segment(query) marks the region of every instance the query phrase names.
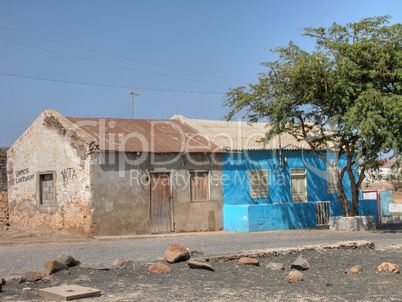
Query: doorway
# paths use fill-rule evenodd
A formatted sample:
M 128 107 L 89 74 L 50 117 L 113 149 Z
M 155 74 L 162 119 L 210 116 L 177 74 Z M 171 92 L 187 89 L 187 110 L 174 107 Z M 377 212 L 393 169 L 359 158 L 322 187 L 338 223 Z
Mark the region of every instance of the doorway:
M 172 231 L 172 209 L 171 194 L 170 173 L 151 173 L 150 176 L 150 233 L 168 233 Z

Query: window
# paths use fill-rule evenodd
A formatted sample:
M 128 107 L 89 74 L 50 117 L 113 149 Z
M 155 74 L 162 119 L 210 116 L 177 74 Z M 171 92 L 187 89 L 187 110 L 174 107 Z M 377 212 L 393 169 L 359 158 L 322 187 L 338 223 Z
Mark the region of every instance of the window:
M 292 202 L 296 203 L 303 202 L 307 202 L 307 188 L 306 169 L 304 168 L 292 168 L 290 172 L 291 172 L 291 196 Z
M 337 180 L 335 175 L 335 171 L 331 167 L 327 167 L 326 169 L 327 187 L 327 193 L 329 194 L 333 194 L 337 193 Z M 335 168 L 337 169 L 338 173 L 340 173 L 340 169 L 339 167 Z
M 190 179 L 191 201 L 206 201 L 210 200 L 209 174 L 209 172 L 207 171 L 198 171 L 196 172 L 190 172 Z
M 268 175 L 268 170 L 251 170 L 249 171 L 250 175 L 250 194 L 251 198 L 255 199 L 260 198 L 268 198 L 269 196 Z
M 50 173 L 48 174 L 39 174 L 39 205 L 42 206 L 50 206 L 55 204 L 55 194 L 54 177 L 54 173 Z

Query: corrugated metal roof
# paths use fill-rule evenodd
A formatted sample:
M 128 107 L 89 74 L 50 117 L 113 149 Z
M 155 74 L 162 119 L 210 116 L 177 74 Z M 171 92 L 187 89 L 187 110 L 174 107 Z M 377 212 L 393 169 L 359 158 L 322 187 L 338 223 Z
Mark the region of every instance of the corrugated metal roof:
M 225 151 L 198 133 L 194 129 L 175 120 L 128 119 L 98 118 L 85 118 L 65 117 L 75 126 L 89 134 L 99 145 L 99 149 L 107 151 L 142 152 L 167 153 L 185 152 L 192 153 L 205 153 L 216 152 L 220 153 Z
M 290 150 L 311 149 L 305 141 L 298 141 L 292 136 L 288 134 L 281 135 L 281 143 L 279 143 L 279 135 L 264 145 L 264 144 L 261 140 L 269 130 L 270 124 L 266 123 L 254 123 L 238 121 L 221 121 L 213 120 L 191 119 L 186 118 L 180 115 L 175 115 L 170 119 L 179 121 L 198 130 L 200 134 L 218 146 L 227 150 L 239 151 L 248 150 L 279 150 L 280 144 L 282 150 Z

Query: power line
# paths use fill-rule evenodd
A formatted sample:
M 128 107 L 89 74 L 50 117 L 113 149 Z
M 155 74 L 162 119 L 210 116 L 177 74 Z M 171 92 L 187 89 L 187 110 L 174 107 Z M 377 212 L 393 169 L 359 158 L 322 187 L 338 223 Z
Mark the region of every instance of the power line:
M 168 75 L 157 73 L 141 70 L 136 69 L 124 66 L 112 64 L 96 60 L 94 60 L 77 56 L 67 54 L 60 52 L 50 50 L 34 46 L 9 40 L 0 38 L 1 41 L 4 41 L 10 43 L 35 49 L 50 53 L 77 59 L 91 62 L 108 66 L 135 71 L 155 75 L 171 78 L 190 81 L 209 84 L 227 87 L 227 85 L 216 83 L 198 80 L 194 80 L 192 79 L 179 77 Z
M 3 26 L 0 25 L 0 28 L 11 31 L 20 33 L 26 35 L 49 41 L 60 44 L 69 46 L 80 49 L 93 52 L 102 54 L 118 58 L 138 62 L 150 65 L 178 71 L 188 73 L 219 79 L 232 81 L 241 83 L 245 83 L 242 81 L 208 74 L 191 71 L 179 68 L 166 65 L 158 64 L 145 61 L 115 54 L 109 52 L 101 51 L 91 48 L 83 47 L 78 45 L 57 40 L 53 39 L 43 36 L 22 31 Z
M 105 84 L 94 83 L 84 82 L 73 81 L 65 80 L 53 79 L 38 77 L 22 75 L 19 75 L 7 73 L 0 73 L 0 75 L 11 77 L 37 80 L 55 82 L 73 84 L 77 84 L 84 85 L 104 87 L 115 88 L 127 89 L 146 90 L 150 91 L 169 92 L 181 93 L 204 94 L 210 94 L 223 95 L 226 93 L 214 92 L 191 91 L 181 90 L 158 89 L 152 88 L 148 88 L 128 86 L 117 85 Z

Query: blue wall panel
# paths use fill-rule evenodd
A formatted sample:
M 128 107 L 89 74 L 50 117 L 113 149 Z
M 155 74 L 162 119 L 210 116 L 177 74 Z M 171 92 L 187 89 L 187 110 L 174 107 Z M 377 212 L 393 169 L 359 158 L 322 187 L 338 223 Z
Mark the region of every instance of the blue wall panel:
M 310 152 L 302 151 L 283 151 L 282 158 L 287 158 L 287 162 L 283 161 L 283 167 L 279 168 L 279 155 L 277 151 L 249 151 L 247 152 L 231 153 L 223 154 L 223 171 L 224 205 L 255 205 L 264 204 L 287 203 L 291 203 L 290 172 L 290 168 L 306 168 L 307 174 L 307 198 L 309 202 L 322 201 L 331 201 L 337 199 L 337 194 L 327 194 L 326 167 L 328 166 L 320 159 Z M 268 170 L 269 194 L 269 198 L 252 199 L 250 196 L 250 191 L 249 170 L 264 169 Z M 345 174 L 343 181 L 346 195 L 350 198 L 351 192 L 348 178 Z M 325 156 L 330 159 L 334 155 L 329 153 Z M 344 165 L 344 160 L 341 160 L 339 166 Z
M 359 200 L 359 205 L 358 207 L 359 215 L 373 215 L 375 218 L 377 224 L 379 221 L 379 217 L 378 204 L 377 200 L 373 199 L 374 200 Z M 331 216 L 344 216 L 344 215 L 340 202 L 331 202 L 330 215 Z M 349 206 L 351 209 L 351 201 L 349 201 Z
M 222 155 L 223 165 L 223 178 L 224 198 L 223 217 L 225 230 L 246 232 L 316 227 L 315 206 L 315 201 L 337 201 L 337 194 L 327 194 L 326 168 L 329 167 L 320 159 L 312 153 L 307 151 L 282 151 L 283 164 L 280 168 L 279 151 L 246 151 L 248 152 L 228 153 Z M 293 168 L 305 168 L 307 183 L 307 203 L 291 203 L 290 170 Z M 268 169 L 269 197 L 254 199 L 250 197 L 250 189 L 249 170 Z M 376 205 L 364 200 L 359 209 L 362 215 L 376 215 Z M 344 215 L 339 202 L 331 202 L 331 216 L 337 216 Z M 343 181 L 346 197 L 351 199 L 351 192 L 349 180 L 345 173 Z M 338 166 L 343 167 L 346 163 L 345 158 L 341 158 Z M 326 153 L 326 158 L 333 160 L 334 154 Z
M 245 232 L 249 232 L 249 222 L 248 205 L 223 205 L 223 229 L 228 231 Z
M 388 216 L 389 214 L 389 205 L 393 202 L 392 197 L 393 199 L 392 191 L 390 190 L 384 190 L 379 192 L 380 193 L 381 207 L 381 215 L 384 216 Z

